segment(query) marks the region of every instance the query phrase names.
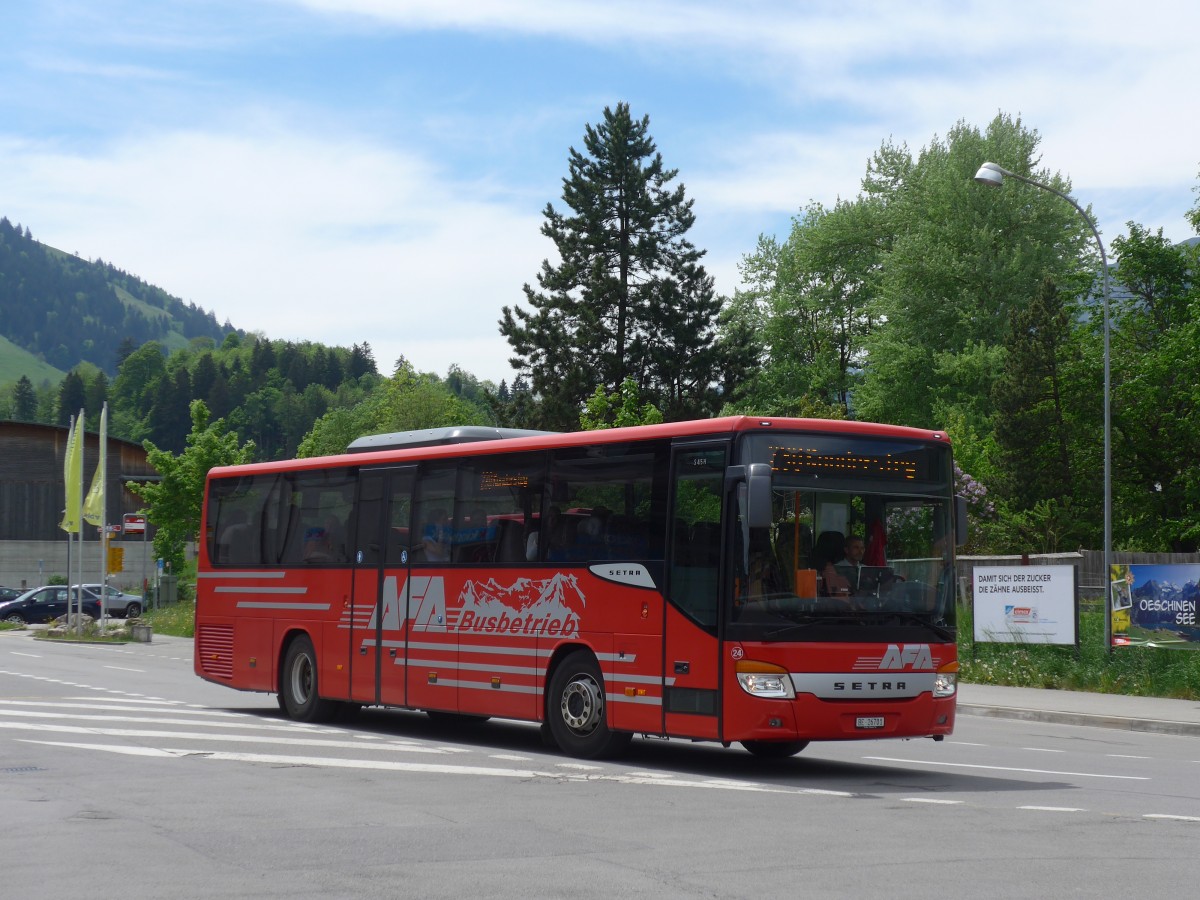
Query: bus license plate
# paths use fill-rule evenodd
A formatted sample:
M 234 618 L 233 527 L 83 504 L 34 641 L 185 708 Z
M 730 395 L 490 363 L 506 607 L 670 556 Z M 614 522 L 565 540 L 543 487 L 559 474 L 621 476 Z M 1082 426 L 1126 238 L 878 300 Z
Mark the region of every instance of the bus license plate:
M 863 729 L 876 729 L 883 728 L 885 723 L 884 717 L 880 716 L 873 716 L 869 717 L 856 717 L 856 728 Z

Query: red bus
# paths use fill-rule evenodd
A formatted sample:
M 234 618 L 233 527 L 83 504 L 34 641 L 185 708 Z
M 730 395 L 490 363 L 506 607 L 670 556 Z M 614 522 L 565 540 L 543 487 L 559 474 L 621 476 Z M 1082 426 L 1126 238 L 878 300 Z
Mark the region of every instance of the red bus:
M 734 417 L 567 434 L 462 428 L 374 436 L 354 442 L 345 455 L 218 468 L 208 474 L 198 566 L 195 671 L 204 679 L 242 690 L 276 693 L 285 713 L 300 721 L 327 720 L 368 705 L 416 709 L 447 719 L 500 717 L 538 722 L 566 754 L 588 758 L 615 754 L 636 734 L 740 744 L 758 756 L 792 756 L 813 740 L 926 736 L 939 740 L 954 729 L 956 696 L 954 547 L 965 530 L 964 503 L 954 496 L 950 443 L 941 432 L 843 421 Z

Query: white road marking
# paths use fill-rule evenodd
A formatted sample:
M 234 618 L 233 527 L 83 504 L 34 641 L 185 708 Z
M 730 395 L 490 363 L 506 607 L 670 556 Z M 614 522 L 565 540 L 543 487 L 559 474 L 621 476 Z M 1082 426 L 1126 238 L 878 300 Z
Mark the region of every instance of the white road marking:
M 106 665 L 102 668 L 144 674 L 146 670 L 107 665 Z
M 1168 820 L 1194 822 L 1200 822 L 1200 817 L 1162 814 L 1147 814 L 1142 818 L 1153 819 Z
M 1021 806 L 1017 809 L 1032 811 L 1063 812 L 1083 812 L 1087 810 L 1080 808 L 1056 807 L 1048 806 L 1031 806 Z
M 996 771 L 1003 771 L 1028 774 L 1098 778 L 1122 780 L 1136 780 L 1149 781 L 1149 777 L 1061 771 L 1032 769 L 1028 768 L 995 766 L 972 764 L 954 763 L 939 761 L 918 760 L 869 756 L 863 758 L 867 760 L 906 764 L 953 768 L 963 768 Z
M 965 801 L 955 800 L 916 797 L 915 797 L 913 798 L 903 798 L 904 802 L 922 803 L 944 805 L 960 805 Z
M 531 760 L 533 758 L 512 754 L 490 754 L 489 758 L 508 761 L 518 761 L 522 762 Z
M 41 655 L 25 653 L 17 651 L 11 651 L 11 655 L 19 656 L 38 659 L 42 658 Z
M 33 707 L 55 709 L 77 709 L 101 711 L 160 713 L 164 710 L 157 708 L 148 708 L 138 705 L 106 705 L 99 703 L 28 701 L 0 700 L 0 707 Z M 217 710 L 194 710 L 171 708 L 169 712 L 173 715 L 200 716 L 210 716 L 222 718 L 236 718 L 245 719 L 254 718 L 243 713 L 236 713 Z M 127 704 L 131 701 L 112 698 L 97 698 L 105 700 L 110 704 Z
M 799 793 L 812 795 L 842 797 L 852 797 L 855 795 L 851 792 L 817 789 L 803 789 Z
M 103 704 L 129 702 L 121 697 L 66 697 L 66 701 L 79 701 Z M 135 696 L 139 698 L 137 702 L 144 705 L 165 705 L 174 707 L 187 706 L 182 701 L 146 698 L 142 695 L 129 694 L 128 696 Z M 221 715 L 235 715 L 235 713 L 220 712 Z M 202 706 L 194 706 L 191 708 L 206 709 Z
M 1152 757 L 1135 755 L 1115 754 L 1107 754 L 1108 757 L 1113 758 L 1125 759 L 1144 760 L 1152 759 Z
M 399 762 L 395 761 L 310 757 L 212 751 L 192 751 L 179 749 L 45 741 L 21 741 L 27 743 L 109 753 L 166 758 L 200 758 L 212 760 L 323 768 L 339 768 L 403 772 L 423 774 L 470 775 L 509 778 L 543 778 L 559 781 L 593 782 L 600 781 L 631 785 L 647 785 L 796 795 L 814 793 L 806 790 L 785 789 L 748 782 L 732 784 L 672 779 L 649 779 L 617 775 L 573 775 L 528 769 L 506 769 L 493 767 Z
M 1063 753 L 1066 751 L 1059 749 L 1055 749 L 1031 747 L 1024 747 L 1023 750 L 1034 752 L 1059 753 Z
M 104 736 L 216 741 L 242 743 L 277 744 L 296 746 L 324 747 L 340 749 L 362 749 L 374 751 L 391 751 L 411 753 L 446 754 L 443 749 L 399 743 L 362 744 L 352 741 L 321 740 L 317 739 L 223 734 L 217 735 L 201 732 L 183 732 L 129 729 L 109 729 L 51 724 L 0 722 L 0 730 L 15 730 Z
M 57 719 L 68 719 L 78 721 L 92 721 L 104 723 L 130 722 L 152 724 L 186 725 L 194 726 L 197 721 L 184 719 L 126 716 L 84 715 L 71 715 L 60 713 L 40 712 L 20 710 L 12 710 L 0 708 L 0 716 L 28 718 Z M 206 726 L 212 728 L 239 729 L 256 729 L 308 733 L 309 729 L 297 729 L 294 724 L 267 724 L 246 716 L 242 721 L 233 722 L 215 721 L 206 722 Z

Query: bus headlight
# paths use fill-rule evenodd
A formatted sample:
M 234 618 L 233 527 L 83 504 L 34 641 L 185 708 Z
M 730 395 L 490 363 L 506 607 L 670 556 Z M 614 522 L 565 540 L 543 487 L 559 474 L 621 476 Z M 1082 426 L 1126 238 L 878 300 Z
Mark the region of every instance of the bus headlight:
M 939 671 L 936 675 L 934 685 L 933 696 L 936 698 L 944 698 L 954 696 L 956 692 L 956 685 L 957 677 L 956 672 L 946 671 Z
M 795 698 L 795 693 L 792 681 L 786 669 L 773 664 L 754 661 L 742 660 L 737 663 L 736 672 L 739 684 L 745 692 L 753 696 L 768 698 Z

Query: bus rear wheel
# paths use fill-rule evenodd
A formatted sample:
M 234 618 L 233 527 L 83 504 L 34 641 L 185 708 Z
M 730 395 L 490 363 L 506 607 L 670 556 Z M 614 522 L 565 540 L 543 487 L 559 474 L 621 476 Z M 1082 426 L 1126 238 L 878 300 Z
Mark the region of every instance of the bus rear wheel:
M 289 645 L 285 658 L 280 687 L 280 705 L 290 718 L 304 722 L 327 722 L 334 718 L 340 709 L 336 701 L 323 700 L 319 696 L 317 657 L 310 638 L 306 635 L 299 635 Z
M 553 673 L 548 694 L 546 715 L 552 737 L 560 749 L 568 755 L 579 758 L 594 759 L 615 755 L 627 747 L 633 734 L 611 730 L 607 723 L 604 681 L 598 664 L 591 652 L 580 650 L 566 656 Z
M 751 741 L 741 741 L 743 747 L 752 754 L 761 758 L 780 759 L 794 756 L 804 750 L 809 745 L 808 741 Z

